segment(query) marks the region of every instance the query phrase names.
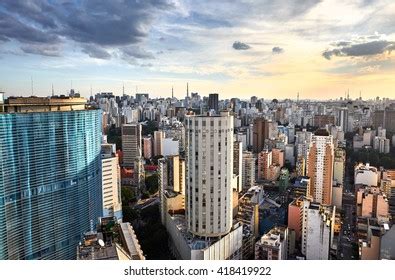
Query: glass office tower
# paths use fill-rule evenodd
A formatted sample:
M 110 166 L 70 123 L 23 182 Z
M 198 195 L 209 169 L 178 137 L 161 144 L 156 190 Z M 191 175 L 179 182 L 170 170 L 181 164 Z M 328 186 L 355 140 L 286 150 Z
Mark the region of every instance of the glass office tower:
M 35 101 L 31 98 L 20 109 L 18 105 L 21 101 L 12 100 L 5 106 L 5 112 L 0 113 L 0 259 L 75 259 L 77 246 L 84 232 L 90 230 L 91 224 L 95 225 L 102 214 L 101 167 L 100 149 L 101 145 L 101 115 L 100 110 L 85 108 L 85 100 L 81 98 L 70 103 L 73 98 L 63 98 L 67 105 L 63 106 L 62 99 L 44 98 Z M 46 103 L 39 108 L 36 103 Z

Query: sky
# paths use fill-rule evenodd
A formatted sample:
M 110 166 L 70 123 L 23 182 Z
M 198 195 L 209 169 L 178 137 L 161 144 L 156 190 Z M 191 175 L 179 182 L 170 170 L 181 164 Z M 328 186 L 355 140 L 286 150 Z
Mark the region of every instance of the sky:
M 147 92 L 154 97 L 169 97 L 173 86 L 175 97 L 185 97 L 187 81 L 191 92 L 197 92 L 204 96 L 214 92 L 219 93 L 221 99 L 234 97 L 247 98 L 254 95 L 264 99 L 287 98 L 295 99 L 298 91 L 301 99 L 334 99 L 343 97 L 348 90 L 353 98 L 395 97 L 395 1 L 391 0 L 244 0 L 240 1 L 208 0 L 115 0 L 107 1 L 84 0 L 0 0 L 0 90 L 6 91 L 6 95 L 32 95 L 49 96 L 53 85 L 55 94 L 66 94 L 72 87 L 85 96 L 99 92 L 111 91 L 120 96 L 125 88 L 125 93 Z

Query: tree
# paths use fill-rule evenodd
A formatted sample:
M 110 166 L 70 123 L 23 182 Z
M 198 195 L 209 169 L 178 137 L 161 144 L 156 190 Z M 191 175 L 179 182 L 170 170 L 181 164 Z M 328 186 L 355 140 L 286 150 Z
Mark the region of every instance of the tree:
M 124 206 L 128 206 L 130 202 L 135 202 L 136 200 L 136 198 L 133 192 L 130 187 L 123 186 L 121 189 L 121 195 L 122 203 Z
M 158 190 L 158 174 L 153 174 L 145 179 L 145 182 L 146 188 L 150 194 L 153 194 L 157 192 Z

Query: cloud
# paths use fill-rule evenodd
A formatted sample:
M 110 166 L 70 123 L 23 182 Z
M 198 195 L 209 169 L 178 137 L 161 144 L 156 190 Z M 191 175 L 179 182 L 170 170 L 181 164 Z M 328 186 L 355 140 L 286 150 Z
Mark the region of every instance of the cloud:
M 272 49 L 272 53 L 275 54 L 280 54 L 284 52 L 284 49 L 279 47 L 273 47 Z
M 126 58 L 143 59 L 153 59 L 155 58 L 153 54 L 150 52 L 145 50 L 140 47 L 134 46 L 130 46 L 132 47 L 126 47 L 121 49 L 122 53 L 122 56 Z
M 359 42 L 361 41 L 341 43 L 336 44 L 339 48 L 328 49 L 323 52 L 322 56 L 329 60 L 334 56 L 343 57 L 351 57 L 372 56 L 382 54 L 386 52 L 390 52 L 395 49 L 395 42 L 385 40 L 381 40 L 367 41 Z M 366 38 L 374 38 L 369 36 L 367 37 L 360 37 L 359 40 L 366 40 Z
M 104 59 L 110 59 L 111 57 L 111 55 L 104 49 L 92 44 L 88 44 L 83 47 L 82 51 L 87 54 L 91 57 L 93 58 Z
M 248 44 L 240 42 L 241 41 L 235 41 L 232 46 L 235 50 L 247 50 L 251 48 Z
M 92 57 L 106 59 L 111 58 L 105 47 L 120 48 L 132 45 L 138 45 L 147 38 L 154 20 L 161 14 L 175 7 L 171 0 L 112 1 L 87 0 L 81 1 L 77 0 L 61 1 L 33 0 L 1 0 L 0 5 L 0 41 L 8 41 L 13 40 L 24 44 L 29 43 L 39 43 L 56 46 L 60 43 L 64 44 L 73 41 L 80 45 L 83 52 Z M 42 52 L 35 47 L 23 46 L 24 50 L 34 54 L 45 54 L 49 47 Z
M 26 53 L 52 57 L 57 57 L 61 56 L 61 53 L 59 47 L 55 45 L 34 44 L 33 44 L 28 44 L 30 45 L 25 45 L 21 46 L 21 50 Z

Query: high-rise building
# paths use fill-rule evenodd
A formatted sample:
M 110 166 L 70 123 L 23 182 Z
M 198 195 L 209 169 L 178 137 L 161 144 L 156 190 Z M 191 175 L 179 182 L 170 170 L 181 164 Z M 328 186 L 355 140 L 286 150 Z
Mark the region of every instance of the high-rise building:
M 262 151 L 265 147 L 265 139 L 269 138 L 270 131 L 270 127 L 272 122 L 263 118 L 255 118 L 253 124 L 253 151 L 254 153 L 258 153 Z
M 308 206 L 305 212 L 303 222 L 303 226 L 305 229 L 303 232 L 302 241 L 305 245 L 305 254 L 307 260 L 328 260 L 330 255 L 330 249 L 332 248 L 334 231 L 335 219 L 335 207 L 329 206 L 323 206 L 318 203 L 309 203 L 305 201 Z
M 150 135 L 143 138 L 143 155 L 145 159 L 149 159 L 152 158 L 152 139 L 151 135 Z
M 340 148 L 336 148 L 335 151 L 334 159 L 333 178 L 334 184 L 335 182 L 342 185 L 344 184 L 345 171 L 346 157 L 346 153 L 344 149 Z
M 268 179 L 269 177 L 269 169 L 272 164 L 272 151 L 264 150 L 258 154 L 258 179 Z
M 166 210 L 167 206 L 165 196 L 167 194 L 174 193 L 174 197 L 180 195 L 181 195 L 183 200 L 185 199 L 185 160 L 180 158 L 179 156 L 170 156 L 159 159 L 158 173 L 159 195 L 160 200 L 161 204 L 161 219 L 163 224 L 165 224 L 166 214 Z M 185 209 L 184 202 L 182 202 L 183 209 Z
M 284 157 L 284 152 L 283 150 L 274 148 L 273 150 L 272 148 L 272 163 L 280 166 L 280 168 L 283 167 L 285 162 Z
M 186 210 L 188 229 L 192 234 L 203 237 L 217 237 L 225 235 L 229 233 L 232 227 L 232 185 L 233 163 L 233 116 L 230 116 L 228 112 L 221 112 L 220 116 L 188 116 L 186 119 L 187 139 L 186 164 L 187 162 L 186 191 Z
M 307 161 L 307 176 L 310 177 L 310 183 L 308 193 L 313 199 L 315 201 L 325 205 L 330 205 L 332 198 L 333 173 L 334 153 L 333 137 L 329 135 L 328 131 L 320 129 L 316 131 L 312 138 L 308 152 Z
M 339 112 L 338 110 L 337 122 L 337 126 L 341 127 L 342 131 L 345 132 L 349 132 L 348 123 L 348 113 L 349 115 L 348 108 L 346 107 L 342 108 L 340 108 Z
M 116 151 L 115 144 L 102 143 L 101 147 L 102 169 L 102 185 L 103 207 L 103 217 L 115 217 L 118 221 L 122 221 L 121 182 L 119 160 Z
M 209 94 L 208 102 L 208 106 L 209 110 L 214 110 L 217 114 L 219 111 L 218 103 L 219 101 L 219 95 L 216 93 L 211 93 L 213 94 Z
M 243 173 L 242 174 L 242 188 L 243 190 L 247 190 L 255 185 L 255 158 L 252 152 L 244 152 L 242 157 L 243 157 L 242 169 Z
M 234 143 L 234 147 L 233 166 L 233 173 L 237 178 L 237 183 L 236 190 L 240 193 L 242 189 L 243 177 L 243 167 L 242 169 L 243 163 L 243 143 L 240 141 L 235 141 Z
M 136 159 L 141 155 L 141 124 L 137 123 L 133 123 L 129 124 L 122 124 L 122 140 L 123 162 L 123 166 L 128 167 L 133 167 Z
M 154 134 L 154 156 L 158 156 L 163 155 L 163 146 L 164 132 L 162 131 L 155 131 Z
M 102 214 L 102 181 L 100 148 L 101 150 L 101 111 L 86 106 L 86 100 L 82 98 L 61 97 L 43 98 L 34 97 L 22 98 L 10 98 L 4 101 L 4 112 L 0 113 L 0 194 L 0 259 L 75 259 L 77 246 L 82 234 L 90 229 L 91 220 L 94 224 Z

